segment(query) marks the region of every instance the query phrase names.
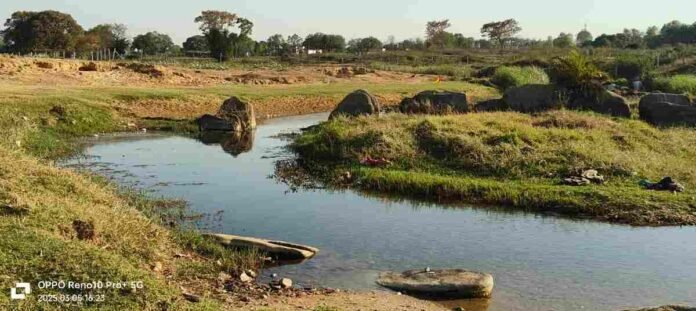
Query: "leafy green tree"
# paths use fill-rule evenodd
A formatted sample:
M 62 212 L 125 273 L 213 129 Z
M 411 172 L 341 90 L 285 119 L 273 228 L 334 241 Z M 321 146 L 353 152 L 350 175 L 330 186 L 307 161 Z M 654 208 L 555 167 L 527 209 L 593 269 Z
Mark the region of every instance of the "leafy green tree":
M 572 34 L 568 33 L 565 33 L 561 32 L 558 37 L 553 40 L 553 45 L 554 47 L 563 48 L 568 48 L 574 46 L 575 44 Z
M 28 52 L 46 50 L 74 50 L 79 37 L 83 34 L 84 30 L 70 15 L 56 11 L 43 11 L 39 12 L 19 11 L 12 14 L 10 18 L 4 24 L 5 28 L 1 33 L 10 51 L 26 53 Z
M 160 54 L 170 52 L 174 50 L 175 46 L 171 39 L 168 35 L 156 32 L 148 32 L 148 33 L 136 36 L 133 40 L 132 47 L 142 52 L 143 54 L 150 55 Z
M 208 43 L 208 39 L 204 36 L 200 35 L 196 35 L 188 38 L 186 40 L 182 45 L 184 51 L 209 51 L 210 49 Z
M 223 11 L 203 11 L 200 16 L 196 17 L 194 21 L 201 24 L 200 28 L 207 40 L 211 52 L 211 56 L 222 61 L 227 60 L 234 55 L 245 55 L 254 52 L 254 41 L 249 38 L 253 28 L 253 24 L 250 20 L 240 17 L 236 14 Z M 232 31 L 233 27 L 239 28 L 239 34 Z
M 361 39 L 360 39 L 357 46 L 359 51 L 362 52 L 366 52 L 374 50 L 380 50 L 382 47 L 382 42 L 376 38 L 374 37 L 369 37 Z
M 294 34 L 290 36 L 289 35 L 286 42 L 290 53 L 294 53 L 295 54 L 299 53 L 302 47 L 303 39 L 299 36 L 300 35 Z
M 335 35 L 319 33 L 314 33 L 316 34 L 311 34 L 306 37 L 303 43 L 303 46 L 309 49 L 320 50 L 327 52 L 337 51 L 341 51 L 345 49 L 346 43 L 345 38 L 340 35 Z
M 431 21 L 426 24 L 426 35 L 427 39 L 426 41 L 428 45 L 440 48 L 446 47 L 447 37 L 448 33 L 445 30 L 451 26 L 448 19 L 437 21 Z
M 284 54 L 287 50 L 287 42 L 286 42 L 284 37 L 280 34 L 276 34 L 271 36 L 266 40 L 266 43 L 268 52 L 272 55 L 280 55 Z
M 92 28 L 85 33 L 85 36 L 94 36 L 98 39 L 97 48 L 100 49 L 104 49 L 115 50 L 119 53 L 124 53 L 130 47 L 130 42 L 127 36 L 127 29 L 125 25 L 121 24 L 101 24 Z
M 495 22 L 488 23 L 483 25 L 481 29 L 481 33 L 484 37 L 488 37 L 492 41 L 496 43 L 503 50 L 506 41 L 507 41 L 522 30 L 518 23 L 515 19 L 508 19 L 503 21 Z

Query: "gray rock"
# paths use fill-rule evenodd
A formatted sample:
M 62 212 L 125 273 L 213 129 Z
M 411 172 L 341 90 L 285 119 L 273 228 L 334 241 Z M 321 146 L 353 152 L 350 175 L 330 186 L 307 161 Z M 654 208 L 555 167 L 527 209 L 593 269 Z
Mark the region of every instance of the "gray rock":
M 490 274 L 470 271 L 459 269 L 452 269 L 438 270 L 436 269 L 429 272 L 422 270 L 414 270 L 406 271 L 402 273 L 388 272 L 380 274 L 377 281 L 379 285 L 398 291 L 402 291 L 410 294 L 443 297 L 470 298 L 486 298 L 491 296 L 494 284 L 493 278 Z
M 492 100 L 488 100 L 480 102 L 476 104 L 475 109 L 478 113 L 479 112 L 504 111 L 509 109 L 509 107 L 506 102 L 502 99 L 490 99 Z
M 198 125 L 201 132 L 206 131 L 233 131 L 237 132 L 242 130 L 242 125 L 238 118 L 234 118 L 230 121 L 212 115 L 206 114 L 197 119 L 196 121 Z
M 654 125 L 663 126 L 679 125 L 692 126 L 696 126 L 696 106 L 691 104 L 678 104 L 677 102 L 683 102 L 683 98 L 676 96 L 672 96 L 675 102 L 658 102 L 648 98 L 658 98 L 653 93 L 642 98 L 639 104 L 639 110 L 640 118 L 645 121 Z M 659 95 L 675 95 L 673 94 L 656 94 Z
M 402 113 L 417 114 L 439 114 L 462 113 L 468 113 L 470 109 L 467 97 L 465 93 L 461 93 L 444 91 L 434 91 L 424 91 L 411 98 L 405 98 L 400 104 L 400 110 Z
M 254 110 L 251 104 L 243 101 L 237 97 L 233 96 L 223 102 L 223 103 L 219 109 L 216 116 L 225 120 L 232 123 L 237 117 L 241 123 L 242 128 L 246 130 L 253 129 L 256 127 L 256 123 Z
M 642 103 L 661 103 L 665 102 L 680 105 L 684 105 L 688 106 L 693 104 L 692 103 L 689 97 L 685 95 L 680 94 L 660 93 L 651 93 L 642 97 L 640 101 Z
M 316 248 L 309 246 L 280 241 L 268 240 L 256 238 L 222 234 L 203 234 L 212 238 L 213 238 L 222 245 L 234 248 L 255 248 L 279 260 L 303 260 L 311 258 L 320 251 Z
M 376 98 L 365 90 L 356 90 L 345 97 L 331 113 L 329 119 L 332 119 L 339 115 L 351 116 L 352 117 L 363 115 L 370 115 L 379 114 L 380 110 L 380 104 Z
M 505 93 L 503 99 L 510 108 L 511 110 L 526 113 L 537 112 L 558 109 L 562 107 L 559 93 L 554 86 L 550 85 L 536 84 L 532 84 L 509 88 Z
M 569 107 L 571 109 L 590 110 L 599 113 L 620 117 L 631 117 L 631 111 L 626 99 L 619 95 L 609 91 L 605 91 L 598 96 L 594 97 L 593 96 L 577 97 L 570 102 Z

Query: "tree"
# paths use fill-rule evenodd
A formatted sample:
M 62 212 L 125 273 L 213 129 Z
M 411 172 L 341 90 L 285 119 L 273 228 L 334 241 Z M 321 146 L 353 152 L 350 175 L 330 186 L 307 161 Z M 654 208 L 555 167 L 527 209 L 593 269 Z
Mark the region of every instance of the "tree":
M 188 38 L 186 40 L 182 45 L 184 51 L 209 51 L 210 49 L 208 43 L 208 41 L 205 36 L 200 35 L 196 35 Z
M 572 34 L 568 33 L 568 34 L 561 32 L 558 37 L 553 40 L 553 45 L 554 47 L 563 48 L 568 48 L 574 46 L 575 43 Z
M 97 38 L 98 41 L 96 49 L 104 49 L 115 50 L 120 53 L 124 53 L 130 47 L 130 42 L 127 36 L 127 29 L 125 25 L 121 24 L 100 24 L 87 31 L 84 35 L 89 37 L 93 36 Z M 89 41 L 94 40 L 94 38 L 86 38 L 81 41 Z
M 280 55 L 284 54 L 287 49 L 287 42 L 286 42 L 284 37 L 280 34 L 276 34 L 271 36 L 266 40 L 267 48 L 271 55 Z
M 222 11 L 203 11 L 200 16 L 196 17 L 194 21 L 201 24 L 200 28 L 208 42 L 212 57 L 220 59 L 222 61 L 229 59 L 233 55 L 243 55 L 253 52 L 255 42 L 248 37 L 251 33 L 253 28 L 253 24 L 250 20 L 240 17 L 236 14 Z M 239 28 L 239 33 L 232 32 L 233 27 Z
M 46 11 L 36 12 L 20 11 L 12 14 L 10 18 L 4 23 L 5 29 L 1 32 L 9 50 L 13 52 L 20 52 L 24 53 L 28 52 L 46 50 L 73 50 L 79 38 L 85 30 L 68 14 L 55 11 Z
M 171 39 L 168 35 L 155 32 L 148 32 L 148 33 L 136 36 L 133 40 L 132 47 L 140 51 L 144 54 L 151 55 L 160 54 L 169 52 L 173 50 L 175 46 Z
M 346 44 L 344 36 L 339 35 L 335 35 L 319 33 L 314 33 L 316 34 L 311 34 L 306 37 L 302 45 L 308 49 L 327 51 L 325 52 L 340 51 L 345 49 Z
M 488 37 L 492 41 L 496 42 L 501 49 L 503 49 L 506 41 L 511 38 L 522 30 L 518 23 L 515 19 L 508 19 L 503 21 L 484 24 L 481 29 L 481 33 L 484 37 Z
M 360 39 L 357 45 L 357 48 L 359 52 L 367 52 L 373 50 L 377 50 L 382 48 L 382 42 L 376 38 L 374 37 L 369 37 L 361 39 Z
M 579 32 L 576 36 L 576 40 L 575 41 L 578 46 L 583 46 L 594 40 L 592 39 L 594 39 L 592 35 L 588 30 L 584 29 L 583 30 Z
M 426 31 L 427 43 L 432 46 L 442 48 L 446 45 L 447 34 L 446 29 L 451 26 L 448 19 L 437 21 L 431 21 L 426 24 Z
M 225 29 L 233 26 L 238 18 L 236 14 L 228 12 L 222 11 L 206 10 L 208 11 L 202 11 L 200 16 L 196 17 L 194 20 L 195 23 L 201 23 L 199 28 L 204 34 L 214 29 L 219 30 Z
M 303 40 L 299 35 L 295 34 L 288 36 L 287 41 L 286 41 L 289 52 L 294 54 L 298 54 L 300 51 L 302 46 Z

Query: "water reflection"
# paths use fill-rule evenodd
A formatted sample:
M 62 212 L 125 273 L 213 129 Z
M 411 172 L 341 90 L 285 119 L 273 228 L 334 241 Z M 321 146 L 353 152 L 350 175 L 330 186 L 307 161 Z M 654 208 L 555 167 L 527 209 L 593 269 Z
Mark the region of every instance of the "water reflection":
M 199 140 L 206 145 L 220 145 L 225 152 L 235 157 L 239 156 L 240 154 L 249 152 L 253 149 L 253 145 L 255 136 L 255 130 L 248 131 L 225 132 L 217 131 L 208 131 L 200 133 Z

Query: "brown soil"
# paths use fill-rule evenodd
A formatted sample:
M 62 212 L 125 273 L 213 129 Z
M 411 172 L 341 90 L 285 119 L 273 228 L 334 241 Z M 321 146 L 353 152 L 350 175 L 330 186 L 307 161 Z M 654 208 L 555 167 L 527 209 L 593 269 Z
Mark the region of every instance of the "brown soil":
M 357 66 L 337 66 L 333 65 L 299 66 L 279 68 L 254 68 L 253 72 L 243 68 L 234 68 L 223 70 L 209 70 L 172 66 L 164 66 L 131 62 L 93 62 L 81 60 L 43 59 L 9 56 L 0 56 L 0 80 L 9 80 L 17 82 L 89 86 L 111 85 L 130 86 L 200 86 L 225 84 L 266 85 L 310 84 L 315 83 L 334 83 L 344 81 L 382 83 L 391 81 L 410 82 L 433 81 L 432 76 L 380 71 L 373 71 Z

